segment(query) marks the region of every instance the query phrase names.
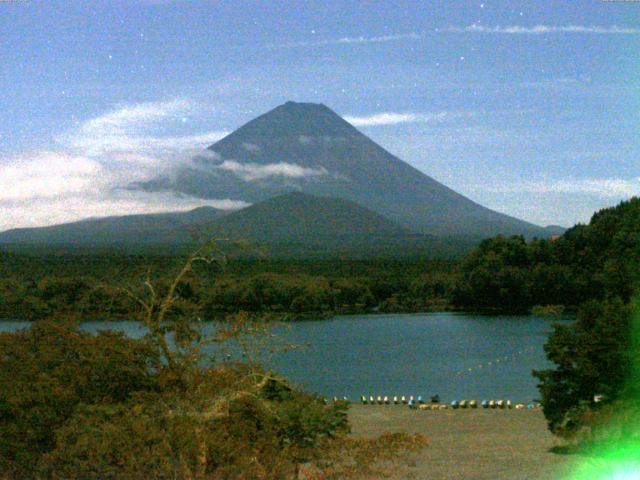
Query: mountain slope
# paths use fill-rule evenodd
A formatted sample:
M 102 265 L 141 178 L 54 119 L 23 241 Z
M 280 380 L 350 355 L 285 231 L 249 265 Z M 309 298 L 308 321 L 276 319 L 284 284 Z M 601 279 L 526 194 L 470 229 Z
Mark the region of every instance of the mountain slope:
M 300 193 L 291 193 L 272 198 L 227 215 L 218 219 L 210 225 L 211 231 L 229 238 L 251 240 L 261 242 L 303 242 L 318 243 L 328 241 L 342 241 L 346 239 L 374 238 L 381 239 L 411 235 L 410 231 L 390 221 L 378 214 L 347 200 L 326 197 L 322 198 Z
M 188 252 L 193 248 L 192 244 L 211 238 L 248 241 L 259 249 L 239 250 L 233 245 L 225 245 L 227 253 L 253 256 L 260 251 L 274 258 L 313 258 L 342 257 L 355 258 L 420 256 L 426 258 L 453 258 L 466 252 L 477 243 L 471 238 L 441 238 L 415 233 L 366 208 L 345 199 L 315 196 L 293 192 L 274 197 L 231 213 L 204 207 L 187 212 L 147 215 L 136 215 L 88 220 L 49 227 L 11 230 L 0 234 L 0 245 L 4 248 L 45 248 L 48 252 L 52 246 L 80 251 L 85 248 L 120 246 L 128 251 L 157 252 L 161 246 Z
M 548 236 L 543 228 L 488 209 L 453 191 L 389 153 L 324 105 L 319 104 L 287 102 L 249 122 L 218 142 L 171 178 L 159 178 L 136 186 L 148 190 L 172 190 L 203 198 L 230 198 L 254 203 L 290 191 L 348 199 L 374 211 L 406 227 L 419 232 L 443 236 L 458 235 L 484 237 L 499 234 L 523 234 L 527 236 Z
M 190 211 L 155 214 L 121 216 L 92 219 L 47 227 L 15 229 L 0 233 L 0 243 L 92 244 L 129 243 L 186 243 L 191 241 L 190 230 L 197 229 L 201 234 L 259 242 L 313 242 L 367 237 L 371 239 L 413 235 L 409 230 L 394 223 L 380 215 L 347 200 L 314 196 L 295 192 L 271 198 L 237 211 L 229 213 L 209 207 L 201 207 Z
M 38 228 L 27 228 L 15 229 L 0 233 L 0 243 L 43 244 L 96 245 L 146 243 L 178 243 L 190 241 L 190 229 L 205 224 L 209 224 L 222 215 L 224 211 L 209 207 L 200 207 L 190 211 L 120 216 L 88 219 L 76 222 Z

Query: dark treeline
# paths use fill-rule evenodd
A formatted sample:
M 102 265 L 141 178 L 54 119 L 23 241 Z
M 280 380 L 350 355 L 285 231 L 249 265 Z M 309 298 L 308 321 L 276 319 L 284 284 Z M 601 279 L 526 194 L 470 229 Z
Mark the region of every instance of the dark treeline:
M 292 319 L 319 318 L 337 313 L 388 312 L 413 312 L 450 308 L 449 302 L 455 281 L 455 262 L 418 259 L 322 260 L 278 260 L 255 258 L 236 258 L 227 262 L 222 271 L 216 266 L 198 265 L 198 271 L 182 280 L 178 290 L 180 301 L 177 307 L 208 319 L 240 311 L 271 313 Z M 166 286 L 184 260 L 183 254 L 129 254 L 115 251 L 94 253 L 50 252 L 46 251 L 0 252 L 0 318 L 37 320 L 58 313 L 74 313 L 83 318 L 130 318 L 134 300 L 122 292 L 126 290 L 140 289 L 140 279 L 144 277 Z
M 470 254 L 462 262 L 452 301 L 458 308 L 480 310 L 494 310 L 510 312 L 529 311 L 533 306 L 560 305 L 575 309 L 588 300 L 618 297 L 627 304 L 633 293 L 634 277 L 638 269 L 640 254 L 640 199 L 633 199 L 618 206 L 597 212 L 588 225 L 577 225 L 558 238 L 526 241 L 521 237 L 498 237 L 484 241 Z

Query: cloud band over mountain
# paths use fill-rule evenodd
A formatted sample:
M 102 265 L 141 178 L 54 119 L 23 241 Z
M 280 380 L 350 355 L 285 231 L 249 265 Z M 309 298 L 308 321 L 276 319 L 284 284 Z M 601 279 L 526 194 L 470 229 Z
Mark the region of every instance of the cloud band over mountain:
M 328 171 L 324 168 L 306 168 L 297 164 L 285 162 L 274 163 L 263 165 L 251 163 L 243 163 L 232 160 L 224 160 L 220 165 L 216 166 L 217 169 L 234 173 L 244 180 L 249 181 L 264 179 L 271 177 L 300 178 L 307 178 L 327 175 Z
M 171 210 L 189 209 L 206 204 L 217 208 L 228 209 L 240 208 L 249 204 L 231 199 L 197 199 L 188 195 L 162 192 L 136 192 L 124 187 L 132 182 L 144 180 L 183 161 L 212 142 L 222 138 L 227 132 L 216 131 L 180 136 L 165 133 L 167 126 L 179 125 L 197 107 L 185 98 L 161 102 L 151 102 L 125 105 L 88 120 L 56 137 L 55 149 L 29 151 L 0 158 L 0 230 L 20 226 L 32 226 L 72 221 L 91 216 L 102 216 L 126 213 L 146 213 Z
M 363 116 L 347 115 L 343 118 L 354 126 L 360 126 L 364 127 L 375 126 L 394 125 L 406 123 L 433 123 L 441 122 L 453 119 L 457 119 L 474 116 L 473 112 L 458 112 L 445 111 L 433 113 L 417 113 L 407 112 L 403 113 L 393 112 L 381 112 Z

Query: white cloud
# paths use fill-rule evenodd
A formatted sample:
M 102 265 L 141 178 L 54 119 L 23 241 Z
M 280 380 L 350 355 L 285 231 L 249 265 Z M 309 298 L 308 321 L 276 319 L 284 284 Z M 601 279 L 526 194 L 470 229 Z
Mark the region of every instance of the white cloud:
M 97 131 L 116 129 L 121 131 L 125 129 L 133 127 L 140 128 L 154 122 L 159 118 L 164 118 L 178 114 L 182 114 L 189 110 L 193 105 L 190 101 L 183 99 L 175 99 L 170 101 L 158 102 L 149 102 L 136 104 L 122 107 L 85 122 L 81 129 L 93 133 Z
M 580 194 L 596 196 L 606 198 L 626 198 L 640 195 L 640 177 L 628 179 L 618 178 L 569 179 L 551 181 L 547 182 L 543 181 L 519 182 L 511 183 L 503 185 L 483 187 L 481 189 L 488 192 L 499 193 L 518 193 L 522 192 L 543 194 L 550 193 Z
M 546 25 L 522 26 L 518 25 L 504 26 L 488 26 L 473 24 L 462 27 L 435 28 L 435 32 L 460 33 L 509 34 L 524 34 L 535 35 L 557 33 L 602 34 L 636 35 L 640 33 L 640 28 L 612 25 L 608 26 L 560 25 Z M 303 40 L 295 42 L 276 44 L 268 44 L 266 48 L 318 47 L 336 45 L 356 45 L 377 44 L 409 40 L 420 40 L 426 38 L 428 32 L 406 32 L 402 33 L 373 36 L 348 36 L 337 38 Z
M 88 158 L 47 151 L 41 151 L 12 158 L 5 164 L 0 164 L 0 202 L 18 202 L 38 198 L 53 198 L 69 194 L 76 194 L 90 189 L 96 181 L 102 182 L 103 168 L 101 164 Z
M 279 44 L 269 44 L 268 48 L 288 48 L 312 46 L 317 46 L 363 44 L 385 43 L 411 39 L 416 40 L 424 37 L 424 33 L 409 32 L 407 33 L 391 34 L 387 35 L 373 36 L 342 37 L 338 38 L 318 40 L 313 40 L 294 42 Z
M 169 136 L 159 134 L 169 126 L 181 122 L 196 109 L 192 102 L 182 99 L 161 102 L 150 102 L 124 106 L 80 124 L 80 126 L 58 137 L 58 143 L 70 150 L 91 156 L 104 155 L 113 152 L 129 151 L 155 153 L 204 147 L 224 137 L 228 132 L 220 130 L 185 136 Z
M 382 112 L 364 116 L 357 116 L 347 115 L 343 118 L 354 126 L 373 126 L 392 125 L 406 123 L 421 123 L 440 122 L 463 117 L 469 117 L 473 116 L 473 112 L 452 112 L 445 111 L 434 113 L 412 113 Z
M 254 153 L 254 152 L 258 152 L 262 149 L 257 145 L 252 143 L 243 142 L 245 143 L 242 143 L 242 146 L 246 151 Z
M 37 226 L 76 220 L 92 216 L 98 216 L 186 209 L 206 205 L 227 209 L 240 208 L 248 204 L 231 199 L 206 200 L 166 193 L 136 192 L 121 188 L 131 183 L 147 180 L 187 162 L 204 147 L 224 136 L 226 132 L 216 131 L 180 136 L 174 135 L 176 123 L 182 125 L 187 116 L 193 114 L 196 107 L 191 101 L 179 99 L 165 102 L 152 102 L 123 106 L 84 122 L 57 138 L 58 147 L 54 150 L 25 152 L 0 159 L 0 230 L 23 226 Z
M 115 190 L 106 195 L 102 192 L 91 193 L 86 191 L 46 198 L 37 197 L 23 202 L 5 202 L 0 199 L 0 231 L 18 227 L 32 227 L 57 224 L 81 220 L 92 217 L 100 217 L 120 215 L 154 213 L 170 211 L 184 211 L 206 205 L 221 209 L 228 210 L 241 208 L 251 205 L 245 202 L 226 199 L 218 200 L 197 198 L 165 192 L 150 193 L 138 191 L 122 190 Z
M 297 164 L 283 162 L 267 164 L 241 163 L 234 160 L 225 160 L 215 168 L 233 173 L 246 181 L 252 181 L 259 180 L 271 177 L 298 178 L 305 178 L 323 176 L 328 174 L 327 170 L 323 167 L 318 169 L 304 167 Z
M 442 29 L 438 29 L 437 31 L 453 33 L 471 33 L 494 34 L 517 34 L 536 35 L 558 33 L 600 34 L 612 34 L 635 35 L 640 34 L 640 28 L 621 27 L 616 25 L 608 26 L 592 26 L 570 25 L 563 26 L 551 25 L 537 25 L 529 27 L 523 26 L 498 26 L 490 27 L 477 24 L 473 24 L 465 27 L 450 27 Z

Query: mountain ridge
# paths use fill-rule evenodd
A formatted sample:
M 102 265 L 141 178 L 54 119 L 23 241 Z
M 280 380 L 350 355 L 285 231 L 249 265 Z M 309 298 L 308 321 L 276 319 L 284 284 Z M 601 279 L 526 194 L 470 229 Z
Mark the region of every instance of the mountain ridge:
M 160 178 L 137 185 L 146 191 L 168 190 L 203 198 L 228 198 L 255 203 L 289 191 L 297 190 L 313 195 L 344 198 L 370 209 L 401 225 L 421 233 L 443 236 L 457 235 L 483 237 L 499 234 L 522 234 L 528 237 L 546 235 L 544 228 L 486 208 L 442 184 L 393 155 L 323 104 L 286 102 L 246 123 L 211 146 L 190 165 L 179 169 L 174 179 Z
M 0 233 L 0 243 L 106 244 L 111 243 L 182 243 L 197 242 L 193 235 L 210 237 L 219 236 L 236 240 L 248 240 L 261 243 L 278 242 L 306 242 L 331 239 L 340 239 L 364 236 L 376 238 L 415 235 L 411 231 L 366 208 L 344 199 L 312 196 L 297 191 L 277 196 L 235 211 L 224 211 L 206 206 L 180 212 L 115 216 L 88 219 L 45 227 L 13 229 Z
M 182 243 L 191 241 L 197 230 L 216 230 L 259 241 L 310 243 L 310 240 L 368 237 L 368 241 L 384 237 L 386 242 L 394 235 L 403 241 L 409 237 L 481 239 L 498 234 L 548 237 L 564 230 L 556 226 L 540 227 L 488 209 L 457 193 L 393 155 L 323 104 L 286 102 L 246 123 L 177 169 L 172 177 L 161 177 L 128 186 L 150 191 L 168 190 L 206 200 L 223 198 L 248 202 L 254 204 L 231 214 L 205 206 L 191 211 L 98 218 L 34 229 L 15 229 L 0 233 L 0 243 L 55 243 Z M 290 209 L 297 203 L 300 211 Z
M 144 243 L 164 243 L 185 242 L 190 238 L 188 232 L 181 229 L 212 221 L 226 212 L 209 206 L 202 206 L 186 211 L 168 212 L 87 218 L 82 220 L 43 227 L 31 227 L 11 229 L 0 233 L 0 243 L 51 244 L 95 244 Z
M 268 199 L 228 214 L 218 219 L 210 225 L 212 232 L 232 239 L 243 240 L 253 240 L 263 242 L 311 242 L 330 239 L 335 240 L 367 236 L 380 238 L 413 235 L 411 231 L 362 206 L 344 199 L 315 196 L 299 192 L 292 192 Z

